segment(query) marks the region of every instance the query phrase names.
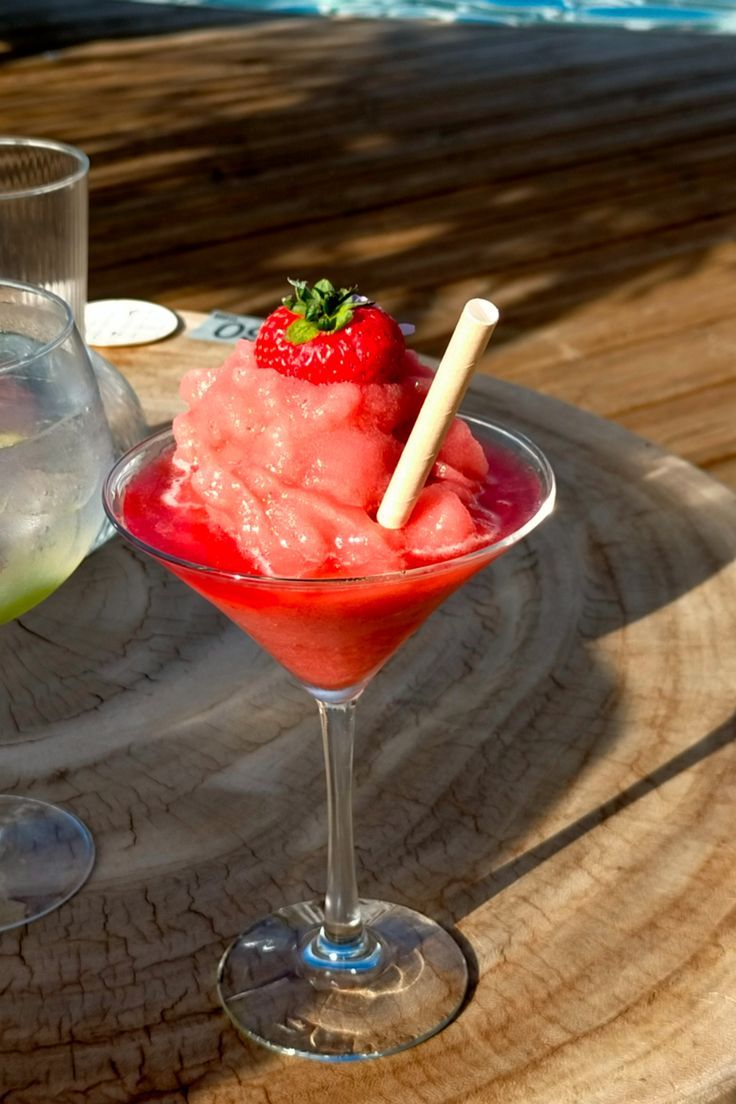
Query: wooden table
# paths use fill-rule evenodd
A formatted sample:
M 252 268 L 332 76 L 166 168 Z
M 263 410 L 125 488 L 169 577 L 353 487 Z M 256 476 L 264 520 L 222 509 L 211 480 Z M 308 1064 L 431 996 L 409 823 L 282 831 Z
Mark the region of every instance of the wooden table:
M 34 34 L 0 22 L 9 50 L 0 77 L 3 129 L 76 141 L 93 156 L 90 294 L 147 297 L 179 309 L 183 331 L 163 344 L 108 352 L 136 385 L 152 422 L 171 416 L 182 369 L 223 355 L 185 333 L 212 307 L 263 314 L 280 296 L 285 274 L 353 280 L 416 328 L 415 348 L 438 355 L 465 297 L 490 294 L 504 315 L 470 404 L 526 426 L 549 451 L 562 483 L 557 517 L 451 601 L 380 675 L 365 699 L 356 766 L 361 889 L 419 907 L 458 930 L 476 967 L 477 986 L 460 1019 L 432 1041 L 391 1059 L 344 1069 L 289 1060 L 239 1041 L 215 1003 L 214 964 L 229 939 L 258 914 L 321 891 L 325 853 L 322 778 L 312 707 L 304 694 L 234 628 L 154 566 L 114 542 L 90 559 L 54 597 L 0 632 L 0 760 L 5 788 L 64 802 L 88 820 L 99 846 L 98 868 L 83 891 L 54 915 L 0 939 L 0 1098 L 6 1104 L 189 1101 L 199 1104 L 423 1101 L 519 1104 L 725 1104 L 736 1100 L 733 801 L 736 789 L 734 609 L 736 502 L 732 492 L 671 452 L 736 485 L 734 266 L 735 40 L 568 29 L 519 30 L 365 22 L 216 17 L 161 9 L 104 3 L 62 6 L 33 2 L 34 14 L 54 6 L 54 23 Z

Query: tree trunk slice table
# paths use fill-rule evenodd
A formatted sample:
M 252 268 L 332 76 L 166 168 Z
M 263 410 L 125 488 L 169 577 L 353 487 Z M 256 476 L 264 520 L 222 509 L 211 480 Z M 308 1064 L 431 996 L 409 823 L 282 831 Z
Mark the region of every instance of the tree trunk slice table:
M 438 1036 L 396 1057 L 340 1067 L 281 1057 L 238 1038 L 215 999 L 215 970 L 219 956 L 237 931 L 278 906 L 321 894 L 325 861 L 325 802 L 316 710 L 307 695 L 241 632 L 164 570 L 115 539 L 97 552 L 44 604 L 0 630 L 1 788 L 62 803 L 86 820 L 98 845 L 98 863 L 88 884 L 58 912 L 1 937 L 0 1096 L 4 1104 L 151 1102 L 210 1104 L 389 1104 L 582 1104 L 722 1104 L 736 1099 L 736 973 L 734 939 L 736 748 L 734 742 L 736 497 L 709 476 L 610 423 L 509 383 L 479 377 L 463 408 L 523 428 L 546 449 L 560 481 L 559 505 L 554 518 L 447 602 L 377 677 L 361 702 L 356 760 L 356 830 L 361 891 L 423 910 L 457 931 L 473 967 L 474 989 L 459 1018 Z M 175 382 L 189 363 L 217 363 L 224 350 L 180 337 L 118 354 L 154 423 L 176 409 Z

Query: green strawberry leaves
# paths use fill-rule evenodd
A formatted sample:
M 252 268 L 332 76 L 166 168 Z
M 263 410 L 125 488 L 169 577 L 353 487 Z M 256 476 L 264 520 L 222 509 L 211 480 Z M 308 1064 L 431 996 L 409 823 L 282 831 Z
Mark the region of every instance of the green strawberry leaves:
M 370 301 L 357 294 L 356 287 L 336 289 L 330 280 L 324 279 L 317 281 L 312 288 L 305 280 L 288 279 L 295 293 L 283 299 L 283 304 L 293 313 L 300 317 L 285 330 L 285 337 L 293 344 L 302 344 L 313 339 L 321 334 L 336 332 L 346 327 L 352 320 L 356 306 L 370 305 Z

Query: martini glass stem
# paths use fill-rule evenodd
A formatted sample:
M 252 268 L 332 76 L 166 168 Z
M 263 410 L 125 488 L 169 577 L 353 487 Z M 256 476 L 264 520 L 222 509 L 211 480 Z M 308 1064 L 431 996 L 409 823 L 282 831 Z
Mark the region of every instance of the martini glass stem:
M 321 938 L 326 942 L 343 946 L 361 944 L 363 939 L 363 926 L 360 913 L 355 868 L 352 808 L 352 776 L 356 702 L 352 701 L 336 704 L 319 701 L 327 785 L 328 841 L 328 863 L 324 921 Z

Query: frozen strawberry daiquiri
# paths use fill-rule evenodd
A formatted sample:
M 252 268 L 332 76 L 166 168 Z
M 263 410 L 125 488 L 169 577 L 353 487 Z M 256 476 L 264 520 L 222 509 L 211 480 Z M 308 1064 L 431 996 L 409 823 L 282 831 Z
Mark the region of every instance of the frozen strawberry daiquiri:
M 500 431 L 477 440 L 466 422 L 456 419 L 406 527 L 389 531 L 376 522 L 376 512 L 432 377 L 405 345 L 399 326 L 376 306 L 354 306 L 350 295 L 299 286 L 291 307 L 282 307 L 269 317 L 254 345 L 244 340 L 218 369 L 191 371 L 180 388 L 190 410 L 174 420 L 175 445 L 162 439 L 160 454 L 127 486 L 123 510 L 127 529 L 151 549 L 171 557 L 170 566 L 247 631 L 309 687 L 334 691 L 357 686 L 369 677 L 442 599 L 481 566 L 469 553 L 499 551 L 537 515 L 546 492 L 535 461 Z M 324 304 L 328 320 L 353 315 L 347 325 L 290 346 L 286 334 L 315 326 L 292 312 L 304 302 L 315 312 Z M 349 585 L 319 587 L 319 610 L 314 585 L 300 586 L 297 579 L 356 579 Z M 295 580 L 279 587 L 230 577 L 234 574 Z M 444 562 L 442 570 L 415 570 Z
M 326 902 L 293 905 L 257 923 L 234 942 L 220 965 L 219 988 L 225 1008 L 242 1031 L 267 1045 L 309 1057 L 342 1060 L 392 1053 L 434 1034 L 456 1013 L 467 988 L 467 967 L 458 945 L 442 928 L 414 911 L 381 902 L 358 902 L 352 851 L 350 780 L 355 702 L 373 674 L 453 590 L 533 529 L 551 511 L 555 484 L 547 462 L 534 445 L 511 431 L 474 419 L 454 420 L 408 522 L 402 529 L 386 529 L 375 520 L 379 505 L 433 377 L 404 345 L 402 330 L 384 311 L 353 292 L 320 280 L 313 288 L 295 280 L 293 294 L 265 321 L 254 344 L 242 341 L 218 369 L 189 371 L 180 389 L 188 408 L 167 431 L 129 453 L 110 475 L 106 495 L 108 513 L 121 531 L 220 608 L 300 680 L 319 702 L 327 768 L 329 828 Z

